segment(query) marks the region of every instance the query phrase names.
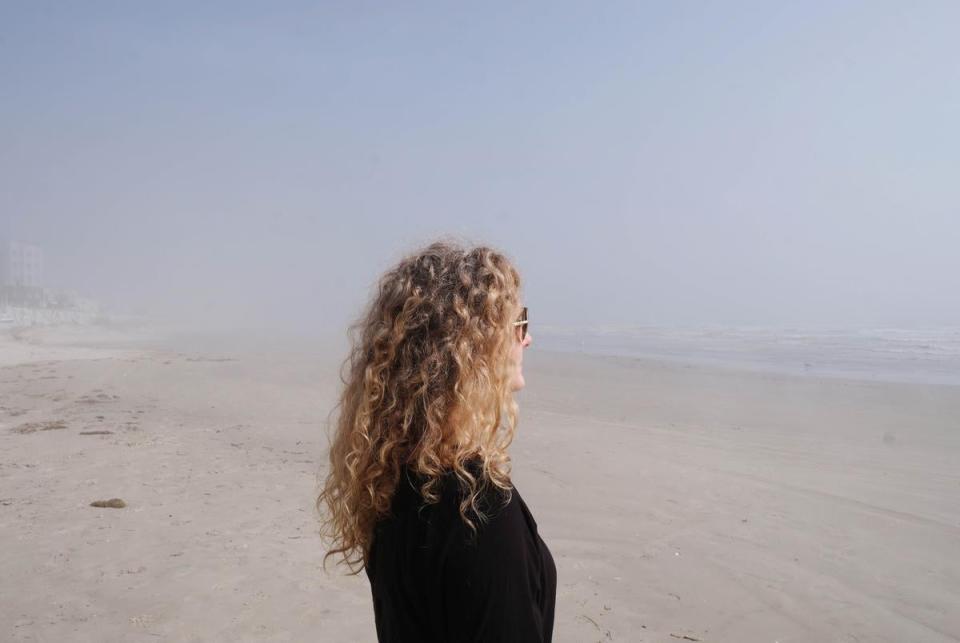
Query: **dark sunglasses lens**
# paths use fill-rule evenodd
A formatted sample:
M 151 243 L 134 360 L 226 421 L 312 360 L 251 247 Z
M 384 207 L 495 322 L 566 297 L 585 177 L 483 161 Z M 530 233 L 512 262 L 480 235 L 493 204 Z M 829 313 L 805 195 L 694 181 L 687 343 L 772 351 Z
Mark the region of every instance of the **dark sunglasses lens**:
M 525 338 L 527 333 L 529 323 L 527 313 L 527 307 L 523 307 L 521 315 L 519 321 L 526 322 L 519 325 L 520 331 L 520 339 L 522 342 Z

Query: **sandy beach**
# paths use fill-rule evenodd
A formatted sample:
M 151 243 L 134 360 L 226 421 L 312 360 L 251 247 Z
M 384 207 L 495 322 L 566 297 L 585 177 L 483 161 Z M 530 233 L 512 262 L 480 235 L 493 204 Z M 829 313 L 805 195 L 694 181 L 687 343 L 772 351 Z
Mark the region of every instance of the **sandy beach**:
M 524 356 L 527 386 L 520 396 L 521 418 L 513 451 L 515 482 L 533 513 L 559 568 L 555 641 L 850 642 L 936 642 L 960 639 L 960 387 L 782 375 L 619 357 L 598 357 L 533 350 Z M 19 641 L 376 641 L 368 581 L 332 566 L 324 573 L 313 503 L 318 475 L 326 469 L 324 421 L 336 394 L 340 354 L 336 349 L 270 350 L 190 350 L 163 348 L 116 331 L 48 327 L 0 338 L 0 639 Z M 90 502 L 121 498 L 124 508 L 96 508 Z

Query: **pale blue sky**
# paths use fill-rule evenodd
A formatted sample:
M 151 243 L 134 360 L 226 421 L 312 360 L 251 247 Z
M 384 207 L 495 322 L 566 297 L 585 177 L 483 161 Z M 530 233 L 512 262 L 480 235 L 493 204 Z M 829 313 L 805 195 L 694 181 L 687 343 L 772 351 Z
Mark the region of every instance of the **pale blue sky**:
M 405 250 L 445 233 L 498 245 L 515 259 L 527 281 L 526 299 L 540 323 L 927 325 L 960 323 L 960 39 L 958 2 L 834 2 L 482 3 L 456 8 L 447 3 L 253 3 L 3 2 L 0 6 L 0 235 L 37 243 L 46 249 L 48 281 L 111 300 L 222 320 L 235 314 L 256 323 L 337 328 L 357 312 L 373 280 Z

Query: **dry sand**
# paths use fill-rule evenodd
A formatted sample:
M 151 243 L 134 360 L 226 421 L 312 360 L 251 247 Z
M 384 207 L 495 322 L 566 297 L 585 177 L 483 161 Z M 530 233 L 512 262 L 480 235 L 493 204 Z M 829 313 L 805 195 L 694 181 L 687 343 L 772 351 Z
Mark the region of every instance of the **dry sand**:
M 960 388 L 781 376 L 635 360 L 549 353 L 533 349 L 524 357 L 528 386 L 521 396 L 521 423 L 513 451 L 516 481 L 556 559 L 559 579 L 554 641 L 909 642 L 960 641 Z M 336 392 L 338 355 L 329 351 L 185 352 L 137 349 L 134 341 L 109 341 L 86 330 L 47 329 L 0 340 L 0 639 L 16 641 L 375 641 L 367 578 L 322 571 L 313 504 L 317 472 L 325 468 L 323 421 Z M 92 501 L 123 499 L 125 508 L 92 508 Z

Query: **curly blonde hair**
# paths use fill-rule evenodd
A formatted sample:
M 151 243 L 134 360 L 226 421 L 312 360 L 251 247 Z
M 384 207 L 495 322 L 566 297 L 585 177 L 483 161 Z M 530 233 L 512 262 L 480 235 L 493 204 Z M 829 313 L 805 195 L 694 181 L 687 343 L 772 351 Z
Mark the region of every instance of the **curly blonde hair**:
M 354 574 L 365 568 L 376 522 L 387 514 L 404 465 L 420 480 L 420 493 L 426 503 L 439 502 L 441 477 L 452 471 L 463 493 L 459 507 L 462 519 L 472 530 L 487 518 L 478 499 L 491 484 L 509 502 L 511 486 L 509 448 L 517 424 L 517 407 L 510 384 L 514 366 L 510 348 L 516 340 L 512 323 L 520 307 L 520 276 L 504 255 L 485 246 L 467 250 L 449 242 L 436 242 L 409 256 L 384 275 L 364 317 L 351 326 L 352 348 L 340 371 L 344 387 L 334 411 L 337 415 L 329 453 L 330 467 L 316 503 L 323 516 L 321 534 L 330 546 L 323 560 L 338 555 Z

